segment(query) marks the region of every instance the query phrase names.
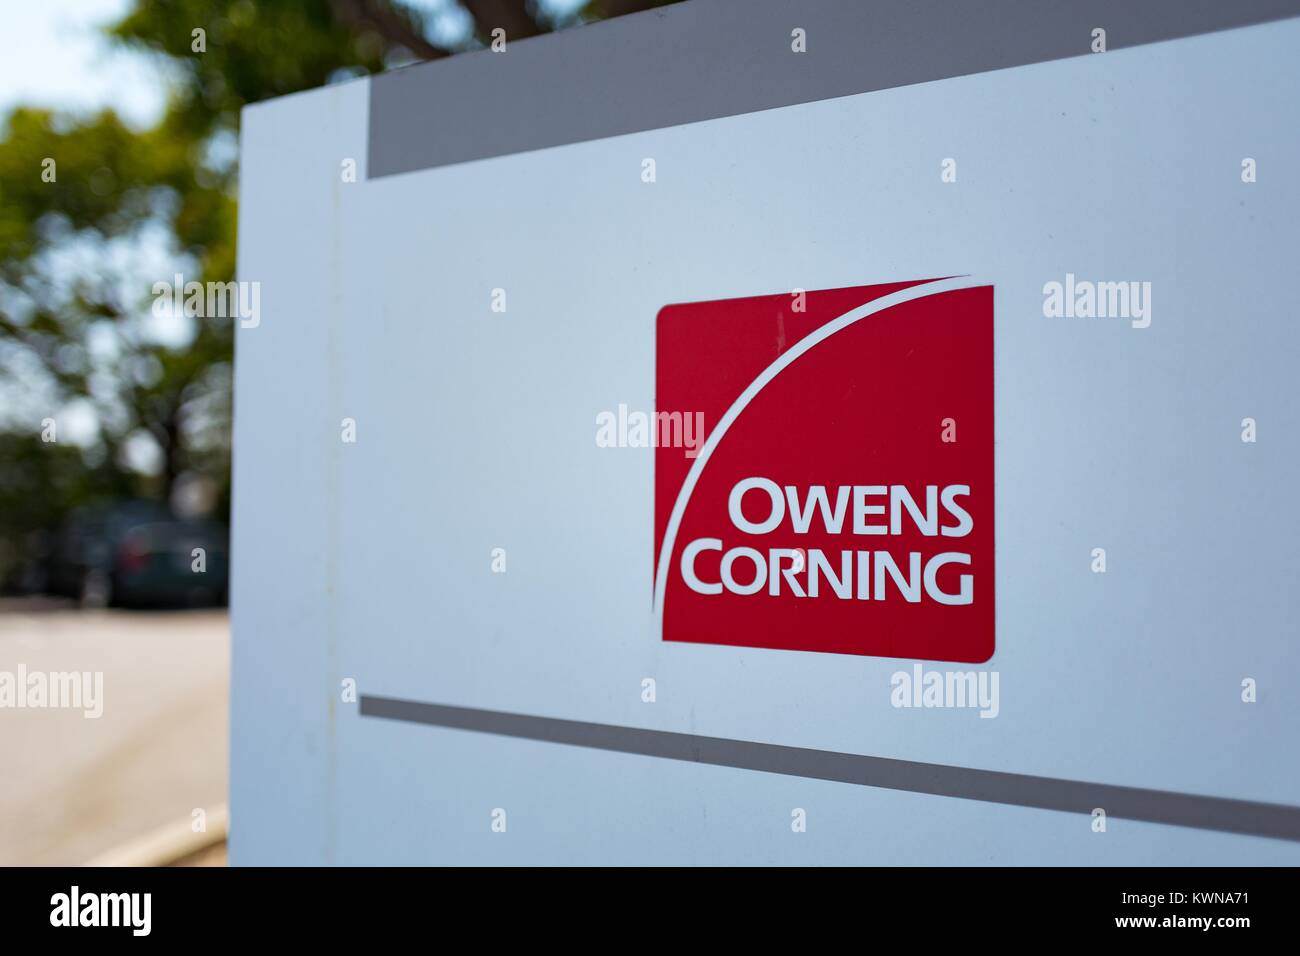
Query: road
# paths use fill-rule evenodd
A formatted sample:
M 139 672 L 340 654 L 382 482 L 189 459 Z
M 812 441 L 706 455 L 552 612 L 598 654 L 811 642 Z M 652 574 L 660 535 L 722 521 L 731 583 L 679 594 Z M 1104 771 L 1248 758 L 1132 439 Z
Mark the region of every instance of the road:
M 84 611 L 21 601 L 0 603 L 0 681 L 6 673 L 103 672 L 103 716 L 88 720 L 81 710 L 4 706 L 0 696 L 0 865 L 77 865 L 175 821 L 191 819 L 193 810 L 214 808 L 227 800 L 229 631 L 226 611 L 131 612 L 111 610 Z

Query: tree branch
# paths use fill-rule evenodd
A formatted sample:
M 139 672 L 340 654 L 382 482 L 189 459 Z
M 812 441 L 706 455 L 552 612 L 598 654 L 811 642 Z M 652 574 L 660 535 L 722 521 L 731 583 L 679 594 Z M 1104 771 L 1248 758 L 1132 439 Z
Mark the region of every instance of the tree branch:
M 404 47 L 417 57 L 428 60 L 441 58 L 450 55 L 450 51 L 434 45 L 419 31 L 418 26 L 406 12 L 395 8 L 386 0 L 330 0 L 336 15 L 341 22 L 355 30 L 368 27 L 378 33 L 383 39 L 396 46 Z
M 546 28 L 534 17 L 530 10 L 531 4 L 524 0 L 460 0 L 473 16 L 480 33 L 485 34 L 498 27 L 505 29 L 507 40 L 521 39 L 546 32 Z

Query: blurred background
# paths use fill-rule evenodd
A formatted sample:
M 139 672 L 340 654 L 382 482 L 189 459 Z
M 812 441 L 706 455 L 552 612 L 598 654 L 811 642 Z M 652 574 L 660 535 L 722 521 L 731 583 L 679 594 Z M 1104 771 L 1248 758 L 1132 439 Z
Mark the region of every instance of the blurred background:
M 226 622 L 233 326 L 229 318 L 196 317 L 155 298 L 156 282 L 225 282 L 234 279 L 239 111 L 244 104 L 483 47 L 500 26 L 510 41 L 662 5 L 670 0 L 8 0 L 0 14 L 0 673 L 102 672 L 104 714 L 88 720 L 81 711 L 0 707 L 0 864 L 77 864 L 89 861 L 221 863 L 225 818 L 229 648 Z

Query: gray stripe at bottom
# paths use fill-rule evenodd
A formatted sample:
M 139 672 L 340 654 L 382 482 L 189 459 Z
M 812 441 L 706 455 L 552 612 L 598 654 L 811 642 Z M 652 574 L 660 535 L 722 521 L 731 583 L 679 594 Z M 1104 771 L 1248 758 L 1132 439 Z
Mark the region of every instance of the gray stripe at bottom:
M 363 695 L 360 700 L 360 715 L 538 741 L 918 793 L 1085 814 L 1100 806 L 1112 817 L 1300 842 L 1300 807 L 1026 775 L 703 736 Z

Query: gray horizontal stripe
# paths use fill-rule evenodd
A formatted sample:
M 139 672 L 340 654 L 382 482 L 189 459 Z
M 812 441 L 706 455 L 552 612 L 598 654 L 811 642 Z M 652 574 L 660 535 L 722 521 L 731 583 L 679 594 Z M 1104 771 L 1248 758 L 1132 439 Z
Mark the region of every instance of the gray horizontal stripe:
M 1289 840 L 1300 841 L 1300 807 L 976 769 L 553 718 L 364 695 L 360 699 L 360 715 L 501 736 L 902 791 L 1083 814 L 1101 806 L 1110 817 Z
M 508 44 L 505 53 L 468 53 L 375 76 L 370 86 L 368 174 L 370 178 L 1044 61 L 1090 54 L 1091 30 L 1103 27 L 1111 50 L 1300 15 L 1300 0 L 999 0 L 979 4 L 968 0 L 690 0 L 684 3 Z M 807 53 L 791 53 L 791 31 L 798 26 L 807 32 Z

